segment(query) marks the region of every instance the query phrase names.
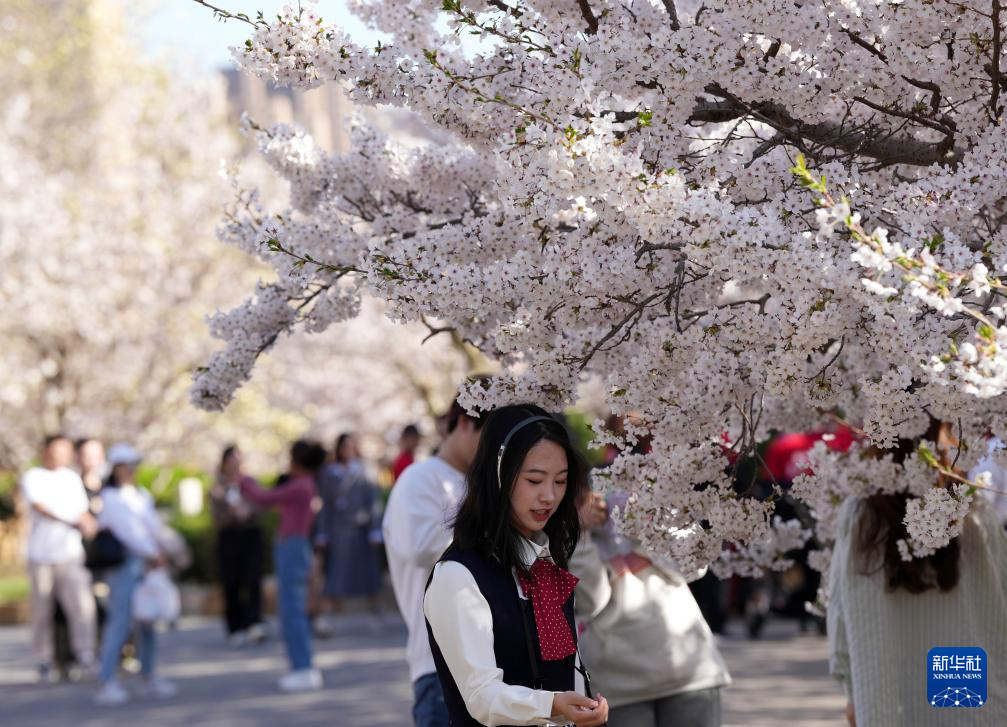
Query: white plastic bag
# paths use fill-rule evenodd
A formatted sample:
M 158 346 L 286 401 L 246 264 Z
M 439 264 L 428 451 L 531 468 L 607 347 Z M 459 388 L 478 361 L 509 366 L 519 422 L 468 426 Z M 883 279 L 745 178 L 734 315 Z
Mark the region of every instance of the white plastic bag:
M 173 622 L 177 620 L 180 614 L 181 606 L 179 592 L 165 568 L 157 568 L 148 571 L 134 592 L 132 602 L 133 616 L 138 621 L 148 623 L 160 621 Z

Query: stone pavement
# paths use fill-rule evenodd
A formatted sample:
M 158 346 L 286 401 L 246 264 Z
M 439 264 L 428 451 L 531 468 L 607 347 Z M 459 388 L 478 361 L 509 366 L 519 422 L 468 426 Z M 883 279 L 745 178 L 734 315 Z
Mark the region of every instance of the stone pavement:
M 288 696 L 277 691 L 275 681 L 286 665 L 280 645 L 274 641 L 261 646 L 235 650 L 226 647 L 216 621 L 185 618 L 177 631 L 162 635 L 161 674 L 179 683 L 180 696 L 168 702 L 135 701 L 118 709 L 101 709 L 92 704 L 93 685 L 35 686 L 26 627 L 0 628 L 0 725 L 44 727 L 126 725 L 161 726 L 230 725 L 360 727 L 410 727 L 411 692 L 404 657 L 405 626 L 397 619 L 388 619 L 380 633 L 373 633 L 369 619 L 362 615 L 346 615 L 336 636 L 317 643 L 317 665 L 323 670 L 326 686 L 322 692 Z M 725 692 L 725 727 L 740 727 L 788 724 L 803 727 L 841 727 L 844 701 L 840 690 L 827 675 L 825 639 L 817 636 L 799 636 L 789 622 L 770 622 L 761 641 L 754 642 L 730 636 L 720 641 L 735 683 Z

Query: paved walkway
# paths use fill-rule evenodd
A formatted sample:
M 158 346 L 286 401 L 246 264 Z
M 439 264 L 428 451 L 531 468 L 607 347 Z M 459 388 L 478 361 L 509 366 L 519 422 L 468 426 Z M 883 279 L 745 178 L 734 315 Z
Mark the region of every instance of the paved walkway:
M 232 725 L 358 727 L 410 727 L 411 692 L 404 657 L 405 628 L 400 621 L 390 619 L 379 634 L 373 634 L 366 616 L 347 616 L 335 638 L 318 642 L 317 664 L 323 671 L 327 689 L 316 693 L 286 696 L 276 690 L 275 681 L 286 665 L 281 648 L 276 642 L 236 651 L 225 646 L 217 622 L 200 619 L 185 619 L 177 631 L 162 636 L 161 672 L 181 686 L 180 697 L 168 702 L 137 701 L 115 710 L 96 708 L 92 703 L 93 685 L 33 685 L 26 627 L 0 628 L 0 724 L 39 727 L 75 725 L 95 727 L 116 723 L 152 726 Z M 721 645 L 735 681 L 725 693 L 725 726 L 754 727 L 787 724 L 804 727 L 841 727 L 844 702 L 839 689 L 826 674 L 824 638 L 798 635 L 787 622 L 771 623 L 758 643 L 727 636 Z

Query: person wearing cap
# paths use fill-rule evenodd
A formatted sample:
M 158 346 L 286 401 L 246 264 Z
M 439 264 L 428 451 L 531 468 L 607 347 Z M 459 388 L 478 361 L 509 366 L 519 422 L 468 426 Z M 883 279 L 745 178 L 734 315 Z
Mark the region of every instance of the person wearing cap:
M 103 641 L 100 665 L 100 688 L 95 700 L 100 706 L 115 706 L 127 702 L 131 695 L 117 679 L 120 653 L 133 625 L 133 594 L 148 569 L 162 567 L 168 562 L 157 537 L 162 527 L 149 492 L 135 485 L 136 470 L 141 460 L 140 454 L 130 445 L 120 442 L 108 450 L 107 457 L 111 472 L 102 493 L 102 506 L 98 524 L 111 532 L 124 548 L 125 558 L 121 564 L 111 569 L 107 575 L 109 590 L 109 613 Z M 152 623 L 139 623 L 138 628 L 138 653 L 141 664 L 141 693 L 156 698 L 169 698 L 177 693 L 176 685 L 155 675 L 157 636 Z
M 88 500 L 82 480 L 70 467 L 73 457 L 73 445 L 65 436 L 57 435 L 45 439 L 40 466 L 25 471 L 20 484 L 21 495 L 30 509 L 27 557 L 31 588 L 31 620 L 33 645 L 38 665 L 40 681 L 49 682 L 57 678 L 51 667 L 54 655 L 53 638 L 53 600 L 58 599 L 68 623 L 73 649 L 82 668 L 89 671 L 94 668 L 95 634 L 95 611 L 90 572 L 86 569 L 82 535 L 89 537 L 95 532 L 94 520 L 88 512 Z

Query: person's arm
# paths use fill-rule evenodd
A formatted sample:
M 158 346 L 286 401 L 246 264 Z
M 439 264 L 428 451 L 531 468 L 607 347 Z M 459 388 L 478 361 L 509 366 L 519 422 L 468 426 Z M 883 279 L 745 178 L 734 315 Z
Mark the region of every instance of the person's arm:
M 502 670 L 497 666 L 493 646 L 493 622 L 491 610 L 469 570 L 459 563 L 445 562 L 437 565 L 424 598 L 424 611 L 434 637 L 470 715 L 481 724 L 493 727 L 500 725 L 544 725 L 549 723 L 553 708 L 554 693 L 504 683 Z
M 210 501 L 211 517 L 215 527 L 219 528 L 224 527 L 229 524 L 230 505 L 227 503 L 226 494 L 227 490 L 225 485 L 217 480 L 210 491 Z
M 109 529 L 118 540 L 131 552 L 149 561 L 158 560 L 160 552 L 153 534 L 150 529 L 150 523 L 147 515 L 132 512 L 116 495 L 110 495 L 103 498 L 103 506 L 99 520 L 101 527 Z
M 329 540 L 329 530 L 335 514 L 335 489 L 338 485 L 338 476 L 327 468 L 322 470 L 317 480 L 317 494 L 321 501 L 321 508 L 314 520 L 312 528 L 312 542 L 317 547 L 323 547 L 327 545 Z
M 262 506 L 273 506 L 293 502 L 303 497 L 302 487 L 295 483 L 289 483 L 281 487 L 274 487 L 270 489 L 266 489 L 250 478 L 242 478 L 239 484 L 242 495 L 252 503 Z
M 569 570 L 579 579 L 575 589 L 575 609 L 578 622 L 586 624 L 598 616 L 610 602 L 612 595 L 612 589 L 607 568 L 600 558 L 597 547 L 592 538 L 590 532 L 583 532 L 569 563 Z
M 392 491 L 392 495 L 385 512 L 382 529 L 386 547 L 395 558 L 415 566 L 431 568 L 450 544 L 452 537 L 449 520 L 453 513 L 446 512 L 446 502 L 440 483 L 433 484 L 409 479 L 408 470 Z
M 43 498 L 39 492 L 40 486 L 30 472 L 23 476 L 21 484 L 21 490 L 25 501 L 31 509 L 46 518 L 66 525 L 75 528 L 80 528 L 82 523 L 82 518 L 75 521 L 66 520 L 58 516 L 48 507 L 42 502 Z M 83 495 L 85 504 L 84 509 L 86 513 L 86 495 Z M 84 486 L 81 481 L 82 494 Z

